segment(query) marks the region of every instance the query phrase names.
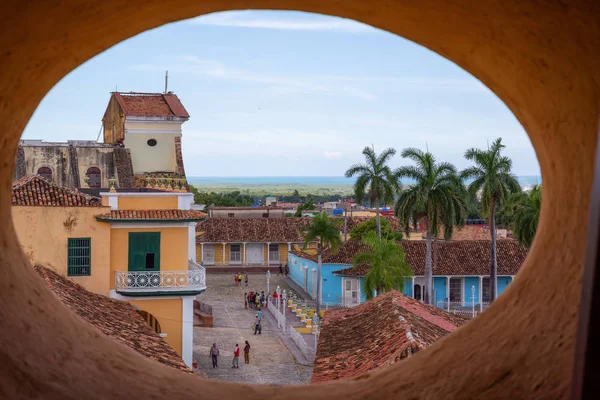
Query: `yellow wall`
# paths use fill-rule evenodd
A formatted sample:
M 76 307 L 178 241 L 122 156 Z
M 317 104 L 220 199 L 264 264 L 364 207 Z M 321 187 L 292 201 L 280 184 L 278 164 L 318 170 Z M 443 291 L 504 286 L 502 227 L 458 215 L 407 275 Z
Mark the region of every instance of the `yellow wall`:
M 279 259 L 282 264 L 286 263 L 288 259 L 288 243 L 279 243 L 280 258 Z M 220 263 L 223 261 L 222 250 L 222 245 L 223 244 L 219 243 L 214 244 L 215 252 L 215 265 L 224 265 Z M 196 243 L 196 258 L 199 263 L 202 259 L 202 247 L 200 243 Z M 225 265 L 230 265 L 229 261 L 230 251 L 230 243 L 227 243 L 225 253 Z M 264 262 L 266 266 L 268 259 L 268 245 L 265 243 L 263 246 Z M 242 246 L 242 265 L 245 261 L 244 247 L 242 243 L 238 243 Z M 234 266 L 239 264 L 233 264 Z M 239 244 L 237 243 L 231 243 L 234 244 Z
M 132 300 L 128 301 L 142 310 L 146 311 L 154 316 L 159 322 L 161 329 L 161 333 L 165 333 L 168 335 L 164 339 L 177 353 L 181 355 L 182 351 L 182 298 L 174 299 Z
M 285 264 L 288 260 L 288 244 L 286 243 L 281 243 L 280 246 L 280 262 L 285 265 Z
M 174 196 L 147 196 L 142 197 L 136 196 L 129 197 L 125 196 L 118 196 L 118 209 L 123 210 L 137 210 L 160 209 L 178 209 L 178 197 L 174 195 Z
M 109 224 L 96 221 L 96 215 L 108 212 L 106 207 L 56 207 L 12 206 L 12 213 L 13 221 L 22 248 L 32 264 L 38 263 L 66 276 L 68 271 L 68 238 L 91 237 L 91 276 L 73 277 L 67 277 L 92 292 L 108 295 L 111 280 L 110 267 L 110 229 Z
M 110 245 L 110 266 L 111 278 L 115 271 L 128 271 L 128 241 L 130 232 L 161 232 L 160 257 L 160 271 L 179 271 L 188 269 L 188 228 L 115 228 L 111 230 Z M 114 279 L 111 279 L 111 288 L 114 288 Z
M 130 149 L 133 168 L 135 174 L 150 172 L 169 172 L 173 173 L 177 171 L 175 147 L 174 137 L 181 137 L 180 133 L 169 134 L 161 133 L 134 133 L 126 132 L 124 141 L 123 142 L 126 148 Z M 157 142 L 156 146 L 148 146 L 147 141 L 154 138 Z M 156 124 L 152 128 L 164 129 L 169 124 Z M 126 130 L 129 125 L 126 121 Z

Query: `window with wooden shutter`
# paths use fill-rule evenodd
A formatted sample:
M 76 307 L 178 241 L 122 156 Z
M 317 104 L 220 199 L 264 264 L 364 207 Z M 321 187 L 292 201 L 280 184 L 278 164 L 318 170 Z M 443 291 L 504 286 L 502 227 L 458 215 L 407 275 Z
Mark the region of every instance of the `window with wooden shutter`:
M 68 276 L 91 276 L 91 238 L 68 238 Z

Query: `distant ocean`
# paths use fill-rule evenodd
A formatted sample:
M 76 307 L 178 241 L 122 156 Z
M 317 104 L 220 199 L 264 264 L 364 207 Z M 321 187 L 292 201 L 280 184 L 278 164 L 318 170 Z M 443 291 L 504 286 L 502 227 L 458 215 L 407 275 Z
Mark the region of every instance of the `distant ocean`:
M 204 185 L 208 186 L 215 185 L 231 184 L 248 185 L 291 185 L 295 184 L 302 185 L 350 185 L 354 183 L 355 178 L 346 178 L 342 176 L 267 176 L 245 177 L 196 177 L 192 176 L 187 178 L 189 183 L 195 185 Z M 519 183 L 524 187 L 530 187 L 536 184 L 541 184 L 541 176 L 517 176 Z M 409 179 L 401 182 L 407 184 L 412 183 Z

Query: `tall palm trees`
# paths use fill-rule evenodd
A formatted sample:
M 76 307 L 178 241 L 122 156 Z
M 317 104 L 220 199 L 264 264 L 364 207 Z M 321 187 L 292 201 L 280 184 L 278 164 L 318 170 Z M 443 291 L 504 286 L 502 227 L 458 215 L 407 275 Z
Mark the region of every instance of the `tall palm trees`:
M 386 239 L 380 240 L 374 232 L 370 231 L 362 240 L 367 246 L 367 250 L 358 254 L 354 257 L 353 264 L 355 267 L 364 265 L 368 265 L 369 269 L 365 277 L 364 288 L 367 299 L 371 299 L 375 293 L 380 293 L 394 289 L 399 291 L 403 291 L 406 278 L 412 275 L 412 270 L 410 266 L 406 261 L 404 251 L 394 240 Z
M 536 232 L 541 209 L 542 195 L 541 186 L 536 185 L 528 192 L 524 191 L 511 195 L 503 208 L 510 214 L 510 226 L 516 238 L 523 247 L 530 247 L 533 241 Z
M 482 211 L 484 215 L 488 216 L 491 238 L 490 285 L 490 301 L 495 300 L 497 293 L 497 283 L 496 232 L 495 215 L 496 207 L 508 198 L 510 194 L 520 192 L 521 188 L 516 178 L 511 172 L 512 162 L 510 158 L 502 155 L 502 151 L 505 147 L 502 143 L 501 138 L 497 138 L 487 150 L 471 148 L 465 152 L 465 158 L 471 161 L 475 164 L 461 172 L 461 179 L 466 180 L 472 180 L 468 187 L 469 194 L 481 196 Z
M 317 286 L 316 313 L 320 318 L 321 286 L 321 274 L 322 258 L 324 250 L 329 249 L 335 254 L 341 243 L 340 231 L 334 220 L 330 219 L 327 214 L 324 212 L 314 216 L 310 224 L 306 229 L 304 233 L 304 243 L 305 247 L 312 241 L 318 240 L 317 245 L 318 262 L 317 275 Z
M 371 205 L 375 204 L 376 209 L 377 231 L 379 239 L 381 239 L 380 208 L 380 202 L 389 203 L 393 202 L 394 196 L 399 190 L 399 182 L 395 177 L 391 169 L 387 164 L 391 158 L 395 155 L 396 150 L 391 148 L 385 149 L 381 154 L 377 155 L 372 147 L 365 147 L 362 153 L 365 157 L 366 162 L 352 165 L 346 172 L 345 176 L 349 178 L 354 176 L 358 176 L 354 185 L 356 203 L 361 204 L 366 194 L 368 194 Z
M 432 293 L 433 282 L 432 269 L 432 238 L 438 236 L 442 226 L 445 240 L 451 239 L 455 225 L 461 226 L 464 222 L 466 214 L 465 190 L 453 164 L 442 162 L 438 163 L 431 153 L 412 148 L 403 149 L 402 157 L 412 160 L 415 164 L 414 166 L 407 166 L 397 169 L 394 173 L 398 179 L 407 178 L 414 180 L 415 184 L 407 188 L 400 194 L 395 206 L 395 212 L 408 235 L 409 223 L 422 216 L 425 227 L 426 233 L 425 293 L 425 303 L 434 304 Z

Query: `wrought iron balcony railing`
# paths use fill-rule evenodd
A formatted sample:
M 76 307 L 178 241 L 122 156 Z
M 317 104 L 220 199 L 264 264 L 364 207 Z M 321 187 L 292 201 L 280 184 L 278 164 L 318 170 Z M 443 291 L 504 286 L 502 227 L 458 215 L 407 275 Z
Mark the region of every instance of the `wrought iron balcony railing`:
M 176 271 L 115 271 L 115 287 L 117 292 L 122 293 L 172 292 L 200 292 L 206 289 L 206 269 L 190 259 L 188 265 L 188 270 Z

